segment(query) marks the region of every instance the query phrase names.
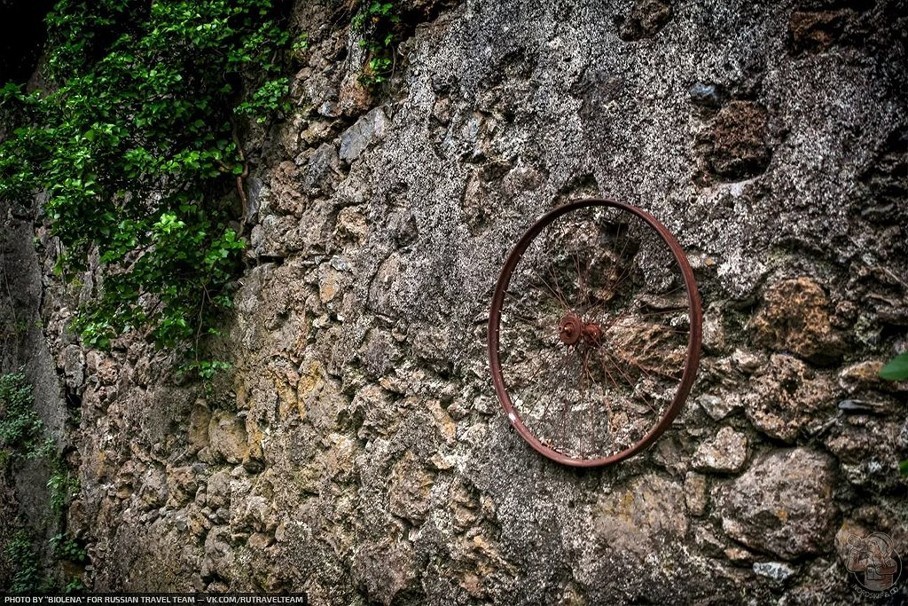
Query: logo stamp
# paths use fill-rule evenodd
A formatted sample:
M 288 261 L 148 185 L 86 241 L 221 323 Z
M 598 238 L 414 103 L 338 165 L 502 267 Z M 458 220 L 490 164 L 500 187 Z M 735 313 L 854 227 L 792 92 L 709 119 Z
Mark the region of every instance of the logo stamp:
M 851 576 L 854 591 L 866 597 L 873 598 L 884 598 L 895 594 L 898 590 L 898 584 L 903 572 L 902 562 L 899 554 L 894 550 L 892 538 L 881 532 L 874 532 L 865 536 L 851 536 L 845 545 L 844 564 Z

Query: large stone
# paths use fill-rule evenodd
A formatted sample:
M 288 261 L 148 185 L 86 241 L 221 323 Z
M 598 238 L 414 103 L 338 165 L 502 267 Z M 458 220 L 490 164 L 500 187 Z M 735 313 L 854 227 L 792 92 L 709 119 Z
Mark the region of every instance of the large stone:
M 215 473 L 209 478 L 206 486 L 207 500 L 207 505 L 213 508 L 219 508 L 229 506 L 231 499 L 231 478 L 229 470 L 224 469 Z
M 372 110 L 362 117 L 351 127 L 341 135 L 339 155 L 340 159 L 349 163 L 357 159 L 362 153 L 375 139 L 379 139 L 384 136 L 388 121 L 383 109 L 379 107 Z
M 767 111 L 761 105 L 748 101 L 736 101 L 730 102 L 722 108 L 716 116 L 708 133 L 702 140 L 703 160 L 706 170 L 719 180 L 732 181 L 753 177 L 763 172 L 769 163 L 771 153 L 768 140 Z
M 904 438 L 900 439 L 900 434 L 904 426 L 902 421 L 882 419 L 867 415 L 857 414 L 847 416 L 824 435 L 824 444 L 839 459 L 843 475 L 850 483 L 863 486 L 874 485 L 878 488 L 894 488 L 904 482 L 900 479 L 898 469 L 899 463 L 904 457 Z
M 234 414 L 226 411 L 217 411 L 211 417 L 208 428 L 210 447 L 212 453 L 220 456 L 229 463 L 237 464 L 242 462 L 248 455 L 249 450 L 245 422 Z
M 843 337 L 832 327 L 829 300 L 821 285 L 808 276 L 780 281 L 769 287 L 764 295 L 763 306 L 750 326 L 756 343 L 776 351 L 790 351 L 802 358 L 817 364 L 831 364 L 840 359 L 844 351 Z
M 168 492 L 172 503 L 178 505 L 182 505 L 193 499 L 199 484 L 200 477 L 199 470 L 189 466 L 166 469 L 166 479 Z
M 703 471 L 732 472 L 739 471 L 746 461 L 748 443 L 745 434 L 736 431 L 728 426 L 724 426 L 713 439 L 700 445 L 694 455 L 692 464 L 695 469 Z
M 834 475 L 832 459 L 827 455 L 803 448 L 773 452 L 755 462 L 747 472 L 729 484 L 717 490 L 715 495 L 716 511 L 721 520 L 723 531 L 731 538 L 755 549 L 772 553 L 787 560 L 824 552 L 831 546 L 835 534 L 838 511 L 833 498 Z
M 754 426 L 773 438 L 791 442 L 804 432 L 814 433 L 836 414 L 835 384 L 827 377 L 816 373 L 801 361 L 791 356 L 778 354 L 771 357 L 767 366 L 757 373 L 743 399 L 747 416 Z
M 386 539 L 379 543 L 366 544 L 358 552 L 353 561 L 353 574 L 357 581 L 365 588 L 370 600 L 389 606 L 397 595 L 411 584 L 416 579 L 416 569 L 412 547 L 408 542 Z
M 236 557 L 231 544 L 230 530 L 225 527 L 215 527 L 208 532 L 204 545 L 204 557 L 201 570 L 203 576 L 211 576 L 218 575 L 229 578 Z
M 400 461 L 395 464 L 390 477 L 389 494 L 389 510 L 395 515 L 417 521 L 424 519 L 430 504 L 431 490 L 434 483 L 434 474 L 426 469 L 416 458 L 412 452 L 408 451 Z
M 685 497 L 682 485 L 652 473 L 635 479 L 626 489 L 601 497 L 595 509 L 594 528 L 597 541 L 608 546 L 609 551 L 619 551 L 645 561 L 664 541 L 675 541 L 683 538 L 689 525 L 685 512 Z

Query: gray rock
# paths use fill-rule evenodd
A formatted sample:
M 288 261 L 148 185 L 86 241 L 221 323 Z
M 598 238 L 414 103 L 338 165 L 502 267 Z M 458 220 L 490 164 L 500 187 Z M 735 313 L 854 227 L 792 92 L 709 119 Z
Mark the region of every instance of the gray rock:
M 889 488 L 893 489 L 901 483 L 897 469 L 900 461 L 904 458 L 899 436 L 903 426 L 900 422 L 877 418 L 875 414 L 869 417 L 865 410 L 863 414 L 849 415 L 833 426 L 823 435 L 825 445 L 840 461 L 842 470 L 849 483 L 861 486 L 874 485 L 878 488 Z
M 836 530 L 835 525 L 838 509 L 832 497 L 834 479 L 833 460 L 827 455 L 803 448 L 774 452 L 755 461 L 748 471 L 732 482 L 714 492 L 717 514 L 721 520 L 723 530 L 729 537 L 754 549 L 770 552 L 786 560 L 823 552 L 831 547 Z
M 317 149 L 310 159 L 304 171 L 302 182 L 304 190 L 311 195 L 317 195 L 323 193 L 329 193 L 339 173 L 338 152 L 334 145 L 327 143 L 322 143 Z M 362 131 L 363 127 L 359 131 L 359 142 L 345 139 L 346 133 L 342 138 L 342 151 L 344 151 L 344 142 L 347 141 L 346 154 L 354 153 L 358 155 L 370 142 L 365 138 L 378 135 L 368 135 Z M 354 152 L 352 146 L 362 144 L 362 148 Z M 351 130 L 357 128 L 355 124 Z
M 721 312 L 721 308 L 717 305 L 712 305 L 704 312 L 702 331 L 702 343 L 704 348 L 709 351 L 715 352 L 722 351 L 726 346 L 727 342 L 726 333 Z
M 209 507 L 218 508 L 229 505 L 231 497 L 230 478 L 229 470 L 221 470 L 212 474 L 207 483 L 207 503 Z
M 742 406 L 741 400 L 739 394 L 725 394 L 719 395 L 708 393 L 704 393 L 697 398 L 696 402 L 713 420 L 718 421 L 722 420 L 732 412 Z
M 208 427 L 208 433 L 210 448 L 213 453 L 223 458 L 229 463 L 241 463 L 248 455 L 249 449 L 244 421 L 233 414 L 226 411 L 219 411 L 212 414 Z
M 82 349 L 76 345 L 70 345 L 64 350 L 63 357 L 63 368 L 67 386 L 71 389 L 75 390 L 81 387 L 85 379 L 85 355 Z
M 769 363 L 756 374 L 747 393 L 743 397 L 747 416 L 755 427 L 772 437 L 790 442 L 803 433 L 815 430 L 836 414 L 835 384 L 828 376 L 819 374 L 798 359 L 787 355 L 777 354 L 770 357 Z
M 230 576 L 235 557 L 231 544 L 229 528 L 224 527 L 214 527 L 207 534 L 204 546 L 204 558 L 201 571 L 202 577 L 209 577 L 215 575 Z
M 354 574 L 358 581 L 364 585 L 370 599 L 389 606 L 397 595 L 416 579 L 412 549 L 407 541 L 395 542 L 388 540 L 378 544 L 366 544 L 359 552 L 353 562 Z
M 722 104 L 724 97 L 720 87 L 714 84 L 710 84 L 702 82 L 696 82 L 690 88 L 688 92 L 691 102 L 697 105 L 710 108 L 717 108 Z
M 797 573 L 797 569 L 783 562 L 755 562 L 752 567 L 755 574 L 759 576 L 765 577 L 777 583 L 782 583 Z
M 248 224 L 253 224 L 257 221 L 260 208 L 264 185 L 261 179 L 255 177 L 251 177 L 246 181 L 247 195 L 247 199 L 246 220 Z
M 151 509 L 161 507 L 166 502 L 168 495 L 168 489 L 167 478 L 163 471 L 153 467 L 149 467 L 142 476 L 138 497 L 141 507 L 145 509 Z
M 703 471 L 732 472 L 738 472 L 746 461 L 748 442 L 745 434 L 736 431 L 728 426 L 723 426 L 713 439 L 700 445 L 694 455 L 692 465 L 695 469 Z
M 344 161 L 350 163 L 357 159 L 364 150 L 375 140 L 383 138 L 389 122 L 382 108 L 378 107 L 370 111 L 359 119 L 356 123 L 341 135 L 339 158 Z
M 407 452 L 405 456 L 395 465 L 390 476 L 389 493 L 389 510 L 394 514 L 401 517 L 416 520 L 424 519 L 430 504 L 430 492 L 434 483 L 434 474 L 429 471 L 418 462 L 412 452 Z

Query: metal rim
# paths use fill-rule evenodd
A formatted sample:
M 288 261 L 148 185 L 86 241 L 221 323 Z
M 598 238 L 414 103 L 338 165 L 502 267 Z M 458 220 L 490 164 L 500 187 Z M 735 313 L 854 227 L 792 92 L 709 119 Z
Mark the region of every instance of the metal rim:
M 498 277 L 490 310 L 488 326 L 488 353 L 493 383 L 498 398 L 509 420 L 516 431 L 533 449 L 550 459 L 569 466 L 580 467 L 595 467 L 618 462 L 634 455 L 653 443 L 671 424 L 680 412 L 693 384 L 698 366 L 702 334 L 702 308 L 693 272 L 683 250 L 675 237 L 651 214 L 637 207 L 606 199 L 581 199 L 566 204 L 550 211 L 537 220 L 523 235 L 511 251 Z M 680 382 L 673 400 L 660 419 L 642 438 L 631 446 L 617 453 L 604 457 L 585 459 L 568 456 L 542 443 L 526 425 L 515 408 L 508 393 L 503 376 L 499 351 L 501 313 L 507 288 L 518 263 L 530 244 L 542 230 L 564 215 L 580 209 L 597 206 L 610 207 L 637 216 L 651 227 L 670 250 L 683 278 L 689 309 L 690 332 L 688 339 L 686 360 Z

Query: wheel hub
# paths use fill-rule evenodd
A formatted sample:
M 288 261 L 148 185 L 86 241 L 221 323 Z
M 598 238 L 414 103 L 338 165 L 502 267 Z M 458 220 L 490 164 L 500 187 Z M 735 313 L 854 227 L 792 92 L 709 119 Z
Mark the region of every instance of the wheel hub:
M 568 313 L 563 317 L 559 323 L 559 338 L 567 346 L 575 345 L 582 340 L 587 344 L 593 346 L 598 346 L 604 333 L 598 324 L 584 322 L 576 313 Z

